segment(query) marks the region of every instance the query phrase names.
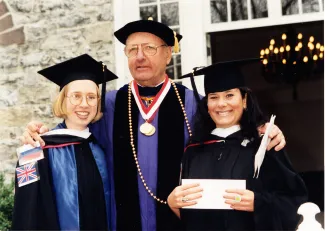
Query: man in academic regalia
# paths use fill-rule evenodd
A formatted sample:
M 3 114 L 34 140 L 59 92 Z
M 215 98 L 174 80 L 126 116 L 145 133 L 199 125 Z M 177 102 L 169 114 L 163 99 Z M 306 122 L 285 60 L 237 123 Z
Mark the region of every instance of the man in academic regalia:
M 169 194 L 179 182 L 180 164 L 184 147 L 191 135 L 192 118 L 196 111 L 197 105 L 192 91 L 181 85 L 173 83 L 166 74 L 166 67 L 172 59 L 172 49 L 178 53 L 178 44 L 182 37 L 167 26 L 161 23 L 149 20 L 140 20 L 129 23 L 114 33 L 115 37 L 125 45 L 125 54 L 128 59 L 129 68 L 134 80 L 117 91 L 108 92 L 105 99 L 106 111 L 103 118 L 90 128 L 92 132 L 105 149 L 107 156 L 111 178 L 115 183 L 115 198 L 116 207 L 112 208 L 112 219 L 116 221 L 116 230 L 169 230 L 180 230 L 179 220 L 168 207 L 166 201 Z M 41 140 L 38 133 L 48 129 L 41 123 L 33 122 L 28 125 L 23 142 L 28 143 L 33 143 L 32 137 L 36 140 Z M 282 134 L 277 127 L 272 134 L 273 141 L 269 144 L 271 148 L 276 145 L 278 149 L 284 148 L 285 142 Z

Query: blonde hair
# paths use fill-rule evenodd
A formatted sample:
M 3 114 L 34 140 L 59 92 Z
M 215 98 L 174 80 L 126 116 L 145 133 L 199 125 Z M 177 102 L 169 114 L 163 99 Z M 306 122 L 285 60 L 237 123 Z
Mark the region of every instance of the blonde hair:
M 68 91 L 68 87 L 70 83 L 63 87 L 63 88 L 59 93 L 54 102 L 52 106 L 52 110 L 55 117 L 66 119 L 68 114 L 65 102 L 67 100 L 66 96 Z M 97 106 L 97 111 L 96 115 L 91 122 L 92 123 L 96 122 L 97 121 L 102 117 L 101 108 L 101 100 L 100 93 L 98 85 L 96 88 L 99 98 Z

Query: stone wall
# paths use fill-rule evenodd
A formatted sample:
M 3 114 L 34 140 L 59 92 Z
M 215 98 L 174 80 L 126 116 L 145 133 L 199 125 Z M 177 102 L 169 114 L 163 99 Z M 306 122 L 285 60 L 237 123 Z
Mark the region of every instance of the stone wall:
M 8 177 L 13 175 L 16 161 L 16 148 L 20 146 L 20 142 L 18 138 L 22 133 L 27 123 L 32 120 L 42 121 L 50 127 L 61 121 L 52 115 L 51 106 L 53 100 L 59 89 L 55 85 L 37 74 L 38 70 L 87 52 L 96 59 L 104 62 L 110 70 L 114 71 L 113 38 L 113 0 L 107 0 L 0 0 L 0 172 L 5 172 Z M 114 81 L 107 88 L 115 88 Z

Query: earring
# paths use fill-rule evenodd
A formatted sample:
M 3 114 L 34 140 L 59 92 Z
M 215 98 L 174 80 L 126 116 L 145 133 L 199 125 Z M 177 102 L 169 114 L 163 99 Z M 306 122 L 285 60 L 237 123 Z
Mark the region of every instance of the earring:
M 245 95 L 243 103 L 243 108 L 246 112 L 247 108 L 247 93 L 245 93 Z

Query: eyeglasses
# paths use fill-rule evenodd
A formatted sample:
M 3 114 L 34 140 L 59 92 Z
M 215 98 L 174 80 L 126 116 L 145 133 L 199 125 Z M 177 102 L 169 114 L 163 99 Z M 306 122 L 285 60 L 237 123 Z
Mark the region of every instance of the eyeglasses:
M 75 92 L 70 95 L 65 97 L 69 98 L 71 104 L 77 106 L 81 104 L 83 100 L 83 94 L 78 92 Z M 96 106 L 98 102 L 99 98 L 96 94 L 87 94 L 86 97 L 86 101 L 89 106 Z
M 166 44 L 160 45 L 159 46 L 152 44 L 145 43 L 141 44 L 138 44 L 126 45 L 124 51 L 126 56 L 129 58 L 136 56 L 138 54 L 139 46 L 141 46 L 142 50 L 142 52 L 146 55 L 150 56 L 154 56 L 157 52 L 157 49 L 160 47 L 167 47 L 167 45 Z

